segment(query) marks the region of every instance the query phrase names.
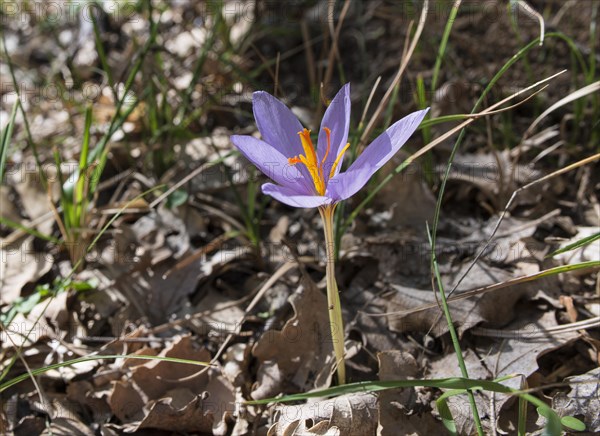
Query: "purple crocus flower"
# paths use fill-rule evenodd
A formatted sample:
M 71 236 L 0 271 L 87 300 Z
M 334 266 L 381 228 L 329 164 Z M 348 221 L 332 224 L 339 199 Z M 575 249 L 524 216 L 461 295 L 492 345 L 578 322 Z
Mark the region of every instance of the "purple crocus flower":
M 415 112 L 396 122 L 370 144 L 345 172 L 340 172 L 344 154 L 350 145 L 347 141 L 350 122 L 350 84 L 345 84 L 328 107 L 322 120 L 316 150 L 312 142 L 309 130 L 304 128 L 293 113 L 280 101 L 265 91 L 260 91 L 253 93 L 253 110 L 256 122 L 263 140 L 248 136 L 233 135 L 231 140 L 244 156 L 275 183 L 262 184 L 262 192 L 290 206 L 308 208 L 333 205 L 352 196 L 364 186 L 376 171 L 395 155 L 417 128 L 427 113 L 428 109 Z

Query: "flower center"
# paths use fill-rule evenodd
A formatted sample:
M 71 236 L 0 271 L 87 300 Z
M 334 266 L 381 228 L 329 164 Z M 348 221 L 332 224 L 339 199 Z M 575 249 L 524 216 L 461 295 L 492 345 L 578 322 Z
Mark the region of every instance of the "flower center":
M 321 196 L 325 194 L 326 189 L 325 172 L 324 165 L 330 151 L 331 143 L 331 130 L 325 126 L 323 129 L 325 131 L 327 140 L 327 147 L 324 156 L 319 163 L 314 146 L 310 137 L 310 130 L 305 128 L 303 131 L 298 132 L 302 145 L 304 151 L 304 155 L 300 155 L 288 159 L 288 162 L 292 165 L 300 163 L 304 164 L 312 178 L 316 192 Z M 340 152 L 336 158 L 329 172 L 329 178 L 333 177 L 336 169 L 342 157 L 349 147 L 351 143 L 347 143 Z

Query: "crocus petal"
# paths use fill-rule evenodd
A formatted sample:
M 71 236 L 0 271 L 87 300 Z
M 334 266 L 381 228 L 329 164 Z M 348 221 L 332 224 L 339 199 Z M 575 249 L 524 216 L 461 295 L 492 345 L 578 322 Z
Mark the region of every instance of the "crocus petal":
M 304 187 L 306 183 L 301 183 L 304 178 L 299 172 L 297 168 L 289 164 L 287 158 L 269 144 L 251 136 L 234 135 L 230 137 L 232 142 L 246 158 L 264 174 L 272 180 L 283 186 L 299 186 Z M 302 187 L 297 190 L 306 191 Z
M 330 203 L 331 199 L 325 196 L 307 195 L 298 192 L 298 190 L 287 186 L 280 186 L 270 183 L 262 184 L 262 192 L 273 197 L 277 200 L 292 207 L 305 208 L 313 208 L 325 205 Z
M 344 147 L 347 142 L 350 120 L 351 101 L 350 98 L 350 84 L 348 83 L 341 88 L 328 107 L 324 115 L 319 133 L 318 140 L 317 151 L 319 162 L 321 162 L 327 150 L 327 137 L 323 128 L 326 127 L 331 130 L 331 145 L 324 164 L 325 174 L 325 178 L 327 179 L 340 150 Z M 339 172 L 343 158 L 342 158 L 336 168 L 336 173 Z
M 334 201 L 338 201 L 346 199 L 353 195 L 363 187 L 377 170 L 393 157 L 415 131 L 427 113 L 429 109 L 425 109 L 408 115 L 391 126 L 368 146 L 350 167 L 343 173 L 337 175 L 329 181 L 327 189 L 327 195 L 332 197 Z
M 301 142 L 298 136 L 298 132 L 302 131 L 303 127 L 294 114 L 279 100 L 268 93 L 263 91 L 258 91 L 253 93 L 253 110 L 256 123 L 264 141 L 271 145 L 287 158 L 293 157 L 303 153 Z

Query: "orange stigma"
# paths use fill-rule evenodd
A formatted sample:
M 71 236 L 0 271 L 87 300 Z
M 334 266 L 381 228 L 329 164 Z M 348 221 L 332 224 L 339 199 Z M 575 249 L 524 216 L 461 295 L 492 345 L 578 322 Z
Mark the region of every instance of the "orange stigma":
M 298 133 L 304 151 L 304 155 L 299 155 L 295 157 L 288 158 L 288 163 L 292 165 L 300 163 L 304 164 L 312 178 L 316 192 L 321 196 L 325 195 L 326 185 L 324 174 L 324 165 L 330 151 L 331 145 L 331 130 L 325 126 L 323 129 L 325 131 L 327 140 L 326 150 L 321 162 L 318 162 L 316 152 L 310 136 L 310 130 L 304 129 Z M 351 143 L 347 143 L 338 155 L 330 171 L 329 178 L 333 177 L 336 169 L 343 155 L 349 147 Z

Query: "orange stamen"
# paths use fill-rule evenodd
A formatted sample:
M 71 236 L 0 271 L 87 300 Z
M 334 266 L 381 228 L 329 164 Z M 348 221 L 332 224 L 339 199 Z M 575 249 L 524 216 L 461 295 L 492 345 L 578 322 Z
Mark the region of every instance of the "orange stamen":
M 301 142 L 306 156 L 309 162 L 316 164 L 317 163 L 317 159 L 316 155 L 312 141 L 310 137 L 310 133 L 311 131 L 307 129 L 303 129 L 303 131 L 297 133 L 300 135 Z
M 326 150 L 321 162 L 318 162 L 316 153 L 310 135 L 310 130 L 304 129 L 298 133 L 304 151 L 304 155 L 300 155 L 288 158 L 288 163 L 292 165 L 303 163 L 308 170 L 314 184 L 316 192 L 320 195 L 325 195 L 326 187 L 324 173 L 324 168 L 325 161 L 330 151 L 331 145 L 331 130 L 325 126 L 323 129 L 326 133 L 327 143 Z M 349 148 L 350 144 L 349 142 L 339 154 L 336 159 L 331 170 L 329 178 L 333 177 L 336 168 L 345 152 Z
M 325 127 L 322 129 L 325 131 L 327 139 L 327 146 L 325 154 L 321 162 L 321 167 L 323 166 L 326 159 L 328 155 L 330 150 L 331 140 L 331 131 L 329 128 Z
M 332 178 L 334 176 L 335 170 L 341 159 L 344 154 L 350 146 L 350 143 L 347 143 L 344 147 L 340 152 L 337 157 L 335 161 L 330 172 L 330 176 L 328 177 Z

